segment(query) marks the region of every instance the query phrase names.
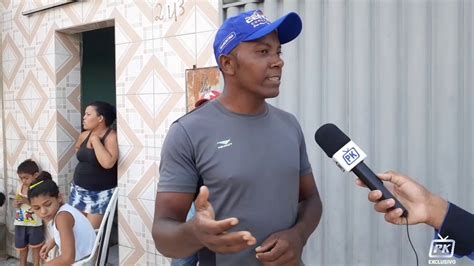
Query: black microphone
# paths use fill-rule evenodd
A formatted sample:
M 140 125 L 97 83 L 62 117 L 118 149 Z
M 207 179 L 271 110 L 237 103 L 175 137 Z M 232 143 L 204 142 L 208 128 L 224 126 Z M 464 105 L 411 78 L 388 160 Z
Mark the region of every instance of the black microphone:
M 382 199 L 387 199 L 392 198 L 395 200 L 395 204 L 394 208 L 401 208 L 403 212 L 402 216 L 407 217 L 408 213 L 406 209 L 392 194 L 383 184 L 383 183 L 363 161 L 366 157 L 366 155 L 355 143 L 351 141 L 349 137 L 342 132 L 338 127 L 333 124 L 328 123 L 320 127 L 315 134 L 315 139 L 317 143 L 329 157 L 333 159 L 340 168 L 345 172 L 352 171 L 366 186 L 372 190 L 380 190 L 382 193 Z

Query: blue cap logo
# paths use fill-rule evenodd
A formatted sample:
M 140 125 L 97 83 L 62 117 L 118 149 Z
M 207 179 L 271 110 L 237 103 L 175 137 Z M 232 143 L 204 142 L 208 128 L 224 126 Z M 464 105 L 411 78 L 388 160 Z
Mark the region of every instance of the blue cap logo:
M 235 39 L 236 35 L 235 32 L 231 32 L 223 41 L 221 45 L 219 46 L 219 50 L 222 51 L 227 45 L 230 42 L 234 39 Z
M 264 13 L 260 10 L 257 10 L 253 12 L 253 14 L 247 17 L 245 17 L 245 22 L 248 24 L 252 25 L 254 28 L 260 26 L 260 25 L 264 25 L 271 24 L 267 17 L 262 14 Z

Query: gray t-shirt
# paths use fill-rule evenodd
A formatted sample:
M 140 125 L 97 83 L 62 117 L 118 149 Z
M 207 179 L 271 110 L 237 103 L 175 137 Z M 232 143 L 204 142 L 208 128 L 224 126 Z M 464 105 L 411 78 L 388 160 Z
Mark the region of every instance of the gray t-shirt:
M 216 213 L 216 220 L 237 217 L 240 222 L 232 231 L 246 230 L 256 237 L 257 245 L 239 253 L 226 255 L 213 253 L 206 249 L 199 251 L 200 265 L 261 265 L 256 258 L 254 249 L 273 233 L 291 228 L 296 222 L 298 207 L 300 177 L 312 173 L 311 166 L 308 160 L 304 138 L 299 124 L 294 116 L 267 103 L 265 113 L 258 115 L 242 115 L 230 112 L 217 101 L 212 101 L 179 119 L 171 126 L 162 148 L 158 192 L 176 192 L 195 193 L 200 176 L 204 185 L 208 186 L 210 193 L 210 201 Z

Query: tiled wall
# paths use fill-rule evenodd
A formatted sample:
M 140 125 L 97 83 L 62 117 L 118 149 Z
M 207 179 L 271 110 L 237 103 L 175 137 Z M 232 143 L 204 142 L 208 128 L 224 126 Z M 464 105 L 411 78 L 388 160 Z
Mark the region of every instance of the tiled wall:
M 170 124 L 177 118 L 185 113 L 185 68 L 215 66 L 212 51 L 213 37 L 218 26 L 218 0 L 107 0 L 81 1 L 32 15 L 28 17 L 21 15 L 22 11 L 54 2 L 53 0 L 1 1 L 2 13 L 1 21 L 4 121 L 5 139 L 0 142 L 7 155 L 6 170 L 0 163 L 1 173 L 6 172 L 7 192 L 12 191 L 18 184 L 15 168 L 23 159 L 32 158 L 38 161 L 42 168 L 50 171 L 56 176 L 62 191 L 66 193 L 75 166 L 74 145 L 80 131 L 80 36 L 77 32 L 100 27 L 111 22 L 115 25 L 116 59 L 116 81 L 119 143 L 120 147 L 119 172 L 119 252 L 121 265 L 166 265 L 170 262 L 156 252 L 151 235 L 151 231 L 161 146 Z M 15 254 L 11 247 L 8 253 Z
M 5 188 L 6 182 L 4 170 L 4 160 L 5 158 L 3 152 L 3 148 L 0 152 L 0 192 L 5 193 Z M 5 228 L 6 214 L 6 207 L 0 207 L 0 239 L 4 239 L 4 242 L 6 242 L 6 232 Z M 3 84 L 0 82 L 0 113 L 2 113 L 3 107 Z M 0 242 L 0 257 L 6 256 L 5 251 L 6 253 L 5 247 L 6 243 Z M 4 143 L 3 133 L 0 130 L 0 147 L 3 147 Z M 3 129 L 3 119 L 4 118 L 0 117 L 0 129 Z M 3 13 L 3 4 L 0 3 L 0 13 Z M 3 80 L 1 72 L 0 73 L 0 80 Z M 0 37 L 1 39 L 2 33 L 0 29 Z M 3 57 L 0 52 L 0 61 L 2 57 Z

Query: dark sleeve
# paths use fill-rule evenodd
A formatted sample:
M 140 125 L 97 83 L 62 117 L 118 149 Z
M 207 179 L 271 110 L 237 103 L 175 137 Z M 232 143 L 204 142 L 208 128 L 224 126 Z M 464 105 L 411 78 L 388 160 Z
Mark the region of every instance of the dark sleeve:
M 171 127 L 162 146 L 159 170 L 159 180 L 157 190 L 159 192 L 170 192 L 195 193 L 199 177 L 198 172 L 195 165 L 194 152 L 193 146 L 189 137 L 182 125 L 176 122 Z
M 443 237 L 449 236 L 449 239 L 455 240 L 455 255 L 466 256 L 474 252 L 474 215 L 466 211 L 450 202 L 447 214 L 444 221 L 439 233 Z

